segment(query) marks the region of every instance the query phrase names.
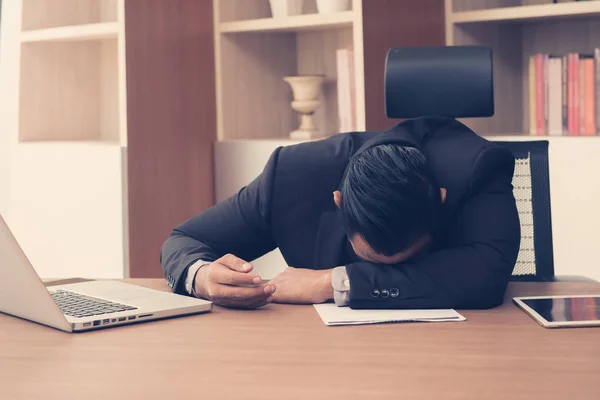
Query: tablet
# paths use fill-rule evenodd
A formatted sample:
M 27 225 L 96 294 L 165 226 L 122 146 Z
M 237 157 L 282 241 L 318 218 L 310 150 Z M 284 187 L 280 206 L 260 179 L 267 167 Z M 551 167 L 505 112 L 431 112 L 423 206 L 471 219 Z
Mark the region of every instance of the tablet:
M 600 294 L 596 295 L 545 296 L 514 297 L 513 301 L 542 326 L 546 328 L 577 327 L 600 327 Z

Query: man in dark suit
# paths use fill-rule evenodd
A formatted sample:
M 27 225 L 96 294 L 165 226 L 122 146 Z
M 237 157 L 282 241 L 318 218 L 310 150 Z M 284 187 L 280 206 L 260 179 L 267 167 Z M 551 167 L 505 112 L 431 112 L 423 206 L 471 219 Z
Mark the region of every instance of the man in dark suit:
M 358 132 L 336 135 L 324 140 L 277 148 L 259 176 L 233 196 L 176 227 L 165 242 L 161 254 L 161 261 L 169 284 L 175 292 L 206 298 L 224 306 L 254 308 L 270 302 L 311 304 L 333 300 L 340 306 L 348 305 L 353 308 L 490 308 L 502 303 L 506 287 L 516 261 L 520 243 L 520 224 L 512 188 L 514 158 L 507 149 L 487 141 L 456 120 L 447 118 L 418 118 L 402 122 L 385 132 Z M 290 267 L 266 284 L 253 272 L 250 261 L 278 247 Z

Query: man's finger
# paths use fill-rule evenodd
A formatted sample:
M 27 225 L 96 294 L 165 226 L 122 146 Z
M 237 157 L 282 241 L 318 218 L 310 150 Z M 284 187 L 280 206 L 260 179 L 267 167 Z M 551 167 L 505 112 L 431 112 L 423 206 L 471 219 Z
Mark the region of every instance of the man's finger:
M 232 254 L 228 254 L 216 261 L 232 270 L 245 273 L 249 272 L 253 269 L 252 265 L 244 260 L 237 257 Z
M 228 268 L 224 267 L 222 268 L 217 268 L 214 270 L 212 278 L 214 282 L 221 284 L 235 286 L 246 286 L 259 285 L 262 281 L 259 275 L 253 274 L 249 274 L 241 272 L 234 271 Z
M 221 292 L 223 296 L 235 302 L 244 302 L 249 303 L 260 302 L 270 297 L 275 290 L 275 286 L 266 284 L 268 285 L 262 285 L 255 287 L 224 286 L 221 287 Z

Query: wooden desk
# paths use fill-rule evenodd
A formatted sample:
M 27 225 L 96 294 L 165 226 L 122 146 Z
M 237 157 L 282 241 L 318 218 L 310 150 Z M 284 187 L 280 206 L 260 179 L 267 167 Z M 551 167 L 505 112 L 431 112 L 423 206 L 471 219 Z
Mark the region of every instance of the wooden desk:
M 600 400 L 600 328 L 586 328 L 563 330 L 545 330 L 508 300 L 502 307 L 485 311 L 461 311 L 467 322 L 397 324 L 339 327 L 325 327 L 312 306 L 270 305 L 258 311 L 235 311 L 216 307 L 214 313 L 78 334 L 69 334 L 0 314 L 0 399 L 157 399 L 186 398 L 209 399 L 341 399 L 541 399 L 546 400 L 559 399 Z M 600 292 L 600 283 L 517 283 L 508 288 L 507 299 L 514 295 L 558 294 Z M 137 284 L 167 290 L 167 285 L 161 280 L 132 280 Z

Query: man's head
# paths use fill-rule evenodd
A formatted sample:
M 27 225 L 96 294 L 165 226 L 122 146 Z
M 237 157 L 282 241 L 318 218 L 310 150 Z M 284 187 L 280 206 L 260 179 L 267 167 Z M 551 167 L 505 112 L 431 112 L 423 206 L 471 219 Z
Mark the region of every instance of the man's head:
M 364 260 L 380 263 L 391 264 L 402 262 L 425 248 L 430 244 L 440 219 L 441 207 L 446 195 L 445 189 L 441 189 L 431 171 L 423 154 L 415 148 L 394 144 L 384 144 L 369 148 L 351 160 L 345 177 L 341 185 L 341 191 L 334 192 L 334 201 L 343 212 L 346 231 L 355 253 Z

